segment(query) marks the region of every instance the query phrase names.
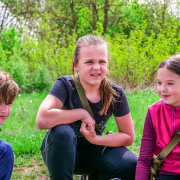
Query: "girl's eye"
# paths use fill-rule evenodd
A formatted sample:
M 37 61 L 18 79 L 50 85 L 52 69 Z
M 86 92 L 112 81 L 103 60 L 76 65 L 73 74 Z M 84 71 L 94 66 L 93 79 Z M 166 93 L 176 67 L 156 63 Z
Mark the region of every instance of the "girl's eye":
M 173 85 L 173 83 L 168 83 L 168 85 Z
M 100 61 L 101 64 L 102 62 L 102 64 L 107 62 L 103 61 Z
M 85 63 L 89 64 L 93 62 L 92 61 L 88 61 Z
M 161 82 L 157 82 L 158 85 L 161 85 Z

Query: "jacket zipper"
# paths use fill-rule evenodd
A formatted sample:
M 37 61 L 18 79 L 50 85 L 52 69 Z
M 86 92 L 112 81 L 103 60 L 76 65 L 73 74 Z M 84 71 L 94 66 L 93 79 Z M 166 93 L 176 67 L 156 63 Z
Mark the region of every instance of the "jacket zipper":
M 173 120 L 174 132 L 174 136 L 176 133 L 176 125 L 175 112 L 175 108 L 173 106 L 172 110 L 173 108 Z
M 174 136 L 176 133 L 176 126 L 175 125 L 176 121 L 175 112 L 175 108 L 173 106 L 172 110 L 173 108 L 173 119 L 174 123 L 173 121 L 174 125 Z M 179 148 L 180 147 L 180 143 L 178 143 Z

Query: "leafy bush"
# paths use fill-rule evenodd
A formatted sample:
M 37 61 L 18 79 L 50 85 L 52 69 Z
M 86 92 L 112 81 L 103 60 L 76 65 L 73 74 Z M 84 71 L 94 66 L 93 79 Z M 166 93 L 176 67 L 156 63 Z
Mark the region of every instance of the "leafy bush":
M 2 41 L 0 44 L 1 60 L 0 64 L 2 69 L 11 73 L 11 74 L 20 87 L 23 92 L 41 91 L 45 88 L 49 88 L 55 80 L 60 76 L 68 74 L 71 74 L 71 71 L 74 49 L 77 38 L 76 34 L 66 36 L 65 38 L 60 38 L 49 36 L 49 40 L 39 37 L 35 40 L 26 33 L 24 31 L 23 38 L 22 38 L 20 33 L 12 28 L 7 30 L 5 29 L 2 34 Z M 128 35 L 125 35 L 122 30 L 120 33 L 115 33 L 113 38 L 106 34 L 105 37 L 109 43 L 109 51 L 112 59 L 109 63 L 109 69 L 113 72 L 110 79 L 112 79 L 126 89 L 130 89 L 138 87 L 144 88 L 154 80 L 157 68 L 161 61 L 167 57 L 180 52 L 179 39 L 180 41 L 178 27 L 173 19 L 170 25 L 164 23 L 164 29 L 160 30 L 159 34 L 156 34 L 152 31 L 148 36 L 146 32 L 148 24 L 145 20 Z M 94 34 L 100 35 L 102 32 L 102 24 L 99 25 Z
M 118 34 L 113 38 L 106 36 L 107 39 L 110 45 L 110 52 L 112 59 L 109 64 L 109 70 L 113 71 L 112 78 L 119 84 L 126 88 L 133 88 L 139 86 L 144 87 L 154 79 L 157 69 L 161 61 L 167 57 L 172 55 L 178 53 L 180 48 L 179 41 L 179 35 L 177 32 L 177 28 L 172 21 L 172 25 L 167 27 L 168 31 L 164 30 L 161 30 L 161 33 L 157 36 L 152 32 L 150 36 L 146 35 L 145 28 L 146 30 L 146 25 L 144 22 L 144 29 L 137 27 L 136 30 L 132 31 L 129 38 L 122 33 Z
M 49 72 L 46 67 L 47 66 L 41 67 L 40 68 L 39 64 L 35 72 L 34 73 L 32 80 L 32 89 L 34 90 L 38 90 L 42 91 L 47 88 L 50 87 L 51 83 L 49 74 L 48 74 Z
M 3 70 L 10 73 L 13 78 L 17 83 L 19 86 L 22 92 L 31 92 L 35 90 L 41 91 L 45 89 L 45 88 L 49 88 L 51 83 L 51 80 L 46 67 L 38 65 L 38 61 L 32 65 L 32 62 L 27 59 L 28 56 L 27 51 L 20 33 L 13 27 L 12 27 L 8 29 L 5 28 L 2 32 L 2 42 L 0 42 L 0 64 L 1 70 Z M 25 37 L 35 44 L 35 43 L 34 39 L 33 41 L 27 36 Z

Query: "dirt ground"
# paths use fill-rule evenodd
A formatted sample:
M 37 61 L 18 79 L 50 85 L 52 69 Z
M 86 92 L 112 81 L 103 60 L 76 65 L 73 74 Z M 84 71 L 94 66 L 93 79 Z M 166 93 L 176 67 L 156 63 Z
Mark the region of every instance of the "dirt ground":
M 32 158 L 27 164 L 25 163 L 24 163 L 17 165 L 15 164 L 13 169 L 12 178 L 10 179 L 15 180 L 23 180 L 30 179 L 43 180 L 47 180 L 49 179 L 48 174 L 47 168 L 46 167 L 40 159 L 36 158 Z
M 30 179 L 39 180 L 50 180 L 48 170 L 43 160 L 41 155 L 37 155 L 39 156 L 29 157 L 30 156 L 25 157 L 15 158 L 14 166 L 12 175 L 11 180 L 32 180 Z M 77 176 L 73 176 L 73 180 L 80 180 L 80 177 L 82 176 L 75 175 Z M 139 152 L 140 151 L 133 151 L 138 157 Z
M 44 163 L 42 159 L 38 157 L 34 157 L 32 158 L 24 161 L 18 160 L 20 161 L 16 162 L 14 166 L 11 180 L 28 180 L 32 179 L 37 180 L 49 180 L 49 176 L 47 168 Z M 73 180 L 80 180 L 80 176 L 74 176 Z

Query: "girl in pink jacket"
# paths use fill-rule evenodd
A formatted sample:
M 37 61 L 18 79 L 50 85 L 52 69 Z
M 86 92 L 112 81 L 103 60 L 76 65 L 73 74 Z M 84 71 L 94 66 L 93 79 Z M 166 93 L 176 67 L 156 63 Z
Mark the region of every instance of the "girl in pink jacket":
M 180 128 L 180 55 L 174 55 L 176 56 L 169 57 L 161 62 L 158 69 L 157 74 L 157 91 L 161 98 L 162 99 L 149 107 L 146 117 L 143 132 L 141 143 L 140 154 L 138 160 L 136 171 L 136 180 L 148 180 L 150 172 L 150 167 L 153 160 L 153 154 L 158 155 L 175 135 Z M 162 167 L 157 176 L 155 180 L 176 180 L 180 179 L 180 142 L 170 153 L 165 159 L 162 165 Z

